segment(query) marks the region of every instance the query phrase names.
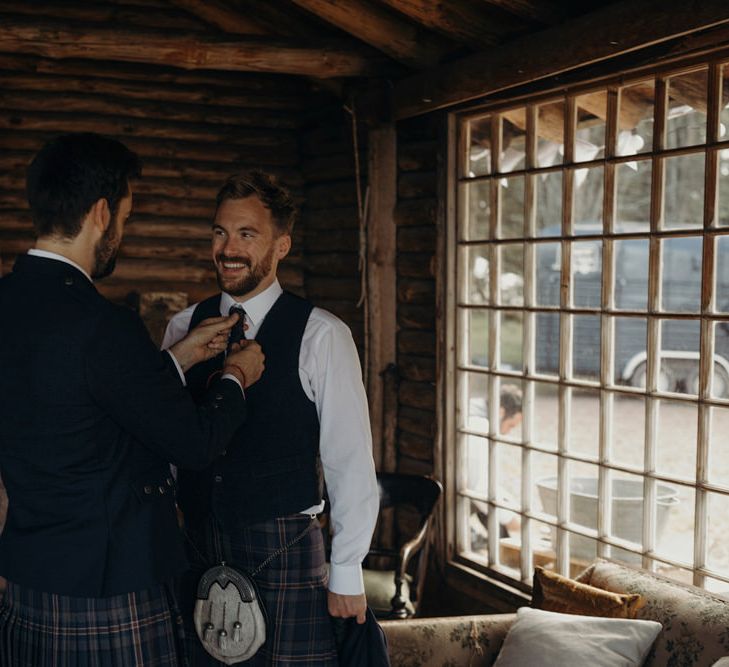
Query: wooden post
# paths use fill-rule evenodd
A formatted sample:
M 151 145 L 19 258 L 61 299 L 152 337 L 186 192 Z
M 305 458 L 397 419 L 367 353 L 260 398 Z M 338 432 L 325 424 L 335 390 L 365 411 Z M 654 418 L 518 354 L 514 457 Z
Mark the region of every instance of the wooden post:
M 373 452 L 378 471 L 393 472 L 396 466 L 395 432 L 397 413 L 397 402 L 394 373 L 396 358 L 396 254 L 397 239 L 394 215 L 397 194 L 396 133 L 394 123 L 389 123 L 370 130 L 368 146 L 368 170 L 370 186 L 367 249 L 369 324 L 368 394 L 373 438 Z

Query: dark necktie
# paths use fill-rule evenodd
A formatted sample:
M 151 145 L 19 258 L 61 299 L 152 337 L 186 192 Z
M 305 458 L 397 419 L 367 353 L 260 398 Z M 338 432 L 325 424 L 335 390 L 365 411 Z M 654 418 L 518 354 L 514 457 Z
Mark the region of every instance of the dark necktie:
M 228 342 L 228 351 L 232 345 L 237 343 L 246 338 L 245 333 L 247 326 L 245 322 L 246 312 L 240 304 L 233 304 L 229 310 L 229 315 L 238 314 L 239 318 L 230 331 Z

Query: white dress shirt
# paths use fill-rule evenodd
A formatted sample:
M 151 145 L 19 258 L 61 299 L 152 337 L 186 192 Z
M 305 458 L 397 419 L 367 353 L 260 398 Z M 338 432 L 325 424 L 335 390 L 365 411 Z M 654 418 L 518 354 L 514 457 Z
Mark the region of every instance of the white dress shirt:
M 314 308 L 305 327 L 299 358 L 299 374 L 303 390 L 316 407 L 320 423 L 320 455 L 331 506 L 330 517 L 333 533 L 329 585 L 331 592 L 352 595 L 364 592 L 361 564 L 368 551 L 379 508 L 379 497 L 374 466 L 368 408 L 357 351 L 349 329 L 340 319 L 325 310 Z M 241 303 L 246 310 L 247 338 L 255 337 L 265 317 L 283 291 L 276 280 L 270 287 L 252 298 L 238 302 L 227 293 L 222 293 L 220 311 L 226 317 L 232 304 Z M 161 348 L 166 349 L 187 334 L 196 303 L 174 316 L 168 325 Z M 302 513 L 319 513 L 324 507 L 323 501 L 318 506 L 302 509 Z

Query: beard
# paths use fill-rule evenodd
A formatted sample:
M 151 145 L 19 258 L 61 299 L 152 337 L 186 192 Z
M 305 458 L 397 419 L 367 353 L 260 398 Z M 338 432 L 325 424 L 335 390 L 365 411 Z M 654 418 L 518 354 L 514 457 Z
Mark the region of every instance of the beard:
M 244 296 L 258 287 L 262 280 L 266 278 L 271 272 L 273 261 L 274 247 L 272 246 L 269 251 L 257 264 L 253 264 L 249 258 L 228 256 L 221 253 L 216 256 L 216 261 L 215 265 L 218 285 L 222 291 L 226 292 L 232 296 Z M 223 275 L 220 268 L 223 262 L 234 262 L 241 263 L 247 266 L 248 270 L 246 274 L 240 278 L 227 278 Z
M 106 229 L 103 236 L 99 241 L 94 250 L 95 259 L 93 270 L 91 276 L 93 280 L 98 280 L 107 277 L 113 273 L 115 266 L 120 243 L 119 237 L 116 231 L 116 221 L 112 221 Z

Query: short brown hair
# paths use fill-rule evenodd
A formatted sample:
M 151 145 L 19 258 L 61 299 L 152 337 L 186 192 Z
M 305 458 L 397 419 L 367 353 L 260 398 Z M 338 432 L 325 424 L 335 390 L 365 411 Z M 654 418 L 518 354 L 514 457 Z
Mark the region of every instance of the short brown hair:
M 218 209 L 225 200 L 244 199 L 253 195 L 257 196 L 265 207 L 271 211 L 274 224 L 279 234 L 291 234 L 298 210 L 288 189 L 281 185 L 275 176 L 265 172 L 255 170 L 246 173 L 230 176 L 217 195 L 216 202 Z

